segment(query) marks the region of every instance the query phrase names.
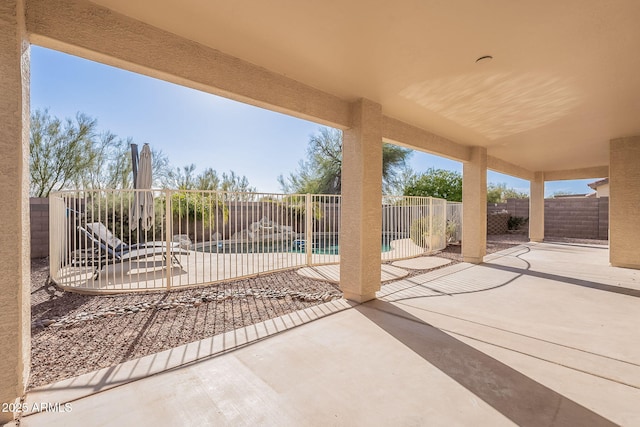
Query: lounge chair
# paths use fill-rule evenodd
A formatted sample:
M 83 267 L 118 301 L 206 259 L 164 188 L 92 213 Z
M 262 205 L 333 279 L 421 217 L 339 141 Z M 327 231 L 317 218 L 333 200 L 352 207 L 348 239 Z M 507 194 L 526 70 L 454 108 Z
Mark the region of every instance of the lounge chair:
M 85 258 L 77 263 L 81 265 L 90 265 L 95 268 L 94 279 L 98 279 L 103 267 L 110 264 L 117 264 L 129 261 L 134 261 L 161 255 L 166 262 L 167 254 L 167 246 L 144 246 L 140 245 L 135 247 L 127 245 L 127 248 L 122 248 L 118 251 L 95 238 L 93 234 L 79 225 L 78 230 L 94 247 L 94 251 L 88 254 L 86 250 L 82 252 Z M 179 255 L 189 255 L 189 251 L 183 249 L 179 247 L 171 246 L 168 253 L 171 257 L 173 263 L 178 264 L 182 269 L 182 265 L 177 257 Z
M 95 238 L 115 252 L 120 253 L 127 252 L 131 250 L 149 247 L 157 247 L 166 246 L 166 242 L 162 241 L 156 241 L 141 243 L 130 245 L 127 244 L 113 234 L 106 225 L 100 222 L 92 222 L 85 225 L 86 230 L 92 233 Z M 178 247 L 180 243 L 171 243 L 171 247 Z

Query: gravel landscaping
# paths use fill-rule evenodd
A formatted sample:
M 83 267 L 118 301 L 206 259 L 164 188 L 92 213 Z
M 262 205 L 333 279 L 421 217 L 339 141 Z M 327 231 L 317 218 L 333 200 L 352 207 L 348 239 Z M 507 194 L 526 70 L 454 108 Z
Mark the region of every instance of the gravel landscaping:
M 342 297 L 342 293 L 335 285 L 302 277 L 293 270 L 262 275 L 254 278 L 236 280 L 192 289 L 116 295 L 85 295 L 62 291 L 48 281 L 48 259 L 32 259 L 31 290 L 32 347 L 30 389 L 99 369 L 256 323 Z M 493 236 L 487 245 L 488 253 L 499 251 L 526 241 L 523 235 Z M 461 262 L 460 246 L 450 246 L 437 255 L 455 262 Z M 429 270 L 410 270 L 410 277 L 424 273 Z
M 47 282 L 47 260 L 34 260 L 32 264 L 32 350 L 30 388 L 36 387 L 154 353 L 259 322 L 341 297 L 341 293 L 336 286 L 303 278 L 292 271 L 281 272 L 209 286 L 168 292 L 162 291 L 134 294 L 92 296 L 66 292 Z

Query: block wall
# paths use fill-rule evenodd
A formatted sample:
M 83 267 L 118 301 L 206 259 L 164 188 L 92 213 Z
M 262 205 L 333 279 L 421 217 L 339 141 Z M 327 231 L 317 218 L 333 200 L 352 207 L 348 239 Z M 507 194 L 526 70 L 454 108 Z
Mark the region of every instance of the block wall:
M 38 258 L 47 257 L 49 253 L 49 198 L 30 198 L 30 212 L 31 234 L 31 258 Z
M 565 198 L 561 199 L 549 199 L 545 200 L 545 236 L 556 237 L 566 237 L 595 239 L 599 238 L 599 202 L 597 198 Z
M 571 198 L 545 199 L 545 236 L 608 240 L 609 222 L 609 197 L 599 198 Z M 508 199 L 506 204 L 488 203 L 488 211 L 498 212 L 505 208 L 511 216 L 529 218 L 529 199 Z

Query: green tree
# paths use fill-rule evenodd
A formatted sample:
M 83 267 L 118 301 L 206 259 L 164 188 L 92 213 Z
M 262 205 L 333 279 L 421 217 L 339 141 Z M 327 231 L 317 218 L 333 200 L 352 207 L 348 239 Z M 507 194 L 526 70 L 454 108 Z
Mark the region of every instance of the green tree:
M 169 174 L 168 186 L 183 190 L 192 190 L 221 191 L 237 193 L 253 193 L 258 190 L 254 187 L 249 185 L 249 182 L 246 176 L 241 176 L 232 171 L 228 173 L 222 173 L 221 178 L 214 169 L 210 168 L 205 169 L 202 173 L 196 174 L 195 170 L 196 168 L 195 164 L 191 164 L 172 170 Z
M 131 145 L 134 141 L 130 138 L 123 140 L 115 137 L 113 144 L 107 148 L 108 154 L 103 161 L 105 173 L 98 185 L 92 188 L 111 188 L 115 189 L 126 188 L 134 188 L 131 157 Z M 162 187 L 166 181 L 170 168 L 168 157 L 161 150 L 151 147 L 152 171 L 152 187 Z
M 74 120 L 68 119 L 64 121 L 50 115 L 48 110 L 37 110 L 31 115 L 30 154 L 30 175 L 31 179 L 30 190 L 31 194 L 36 197 L 47 197 L 51 191 L 58 191 L 73 183 L 80 181 L 83 173 L 93 167 L 98 154 L 96 136 L 97 121 L 84 114 L 78 113 Z
M 30 154 L 31 195 L 38 197 L 47 197 L 51 191 L 56 191 L 71 187 L 79 189 L 111 189 L 132 188 L 132 178 L 130 146 L 133 141 L 129 138 L 125 140 L 108 131 L 98 134 L 97 129 L 97 120 L 81 113 L 76 114 L 75 120 L 69 119 L 63 121 L 49 114 L 48 110 L 37 110 L 31 116 Z M 155 185 L 160 185 L 166 181 L 169 168 L 168 158 L 161 151 L 152 148 L 152 173 Z
M 236 174 L 232 171 L 230 171 L 229 174 L 225 173 L 222 174 L 222 180 L 220 184 L 220 190 L 222 191 L 234 193 L 254 193 L 258 190 L 254 187 L 249 185 L 248 179 L 244 176 L 240 176 Z
M 425 196 L 435 197 L 458 202 L 462 202 L 462 175 L 458 172 L 451 171 L 440 169 L 430 168 L 424 173 L 413 176 L 405 186 L 403 194 L 406 196 Z
M 200 174 L 196 177 L 195 182 L 196 180 L 195 186 L 197 189 L 211 191 L 216 191 L 220 189 L 221 182 L 219 177 L 216 171 L 211 168 L 207 168 Z
M 388 184 L 385 190 L 385 195 L 403 195 L 406 187 L 411 184 L 412 180 L 416 179 L 416 172 L 409 167 L 399 168 L 399 169 L 395 175 L 394 179 Z
M 132 188 L 132 173 L 131 158 L 129 149 L 132 139 L 124 140 L 120 139 L 112 133 L 108 131 L 97 137 L 94 146 L 95 155 L 94 164 L 100 167 L 92 167 L 85 170 L 78 176 L 74 183 L 76 188 L 109 189 Z
M 77 183 L 76 188 L 111 189 L 127 189 L 134 188 L 131 157 L 131 145 L 134 141 L 130 138 L 124 140 L 108 131 L 100 135 L 95 163 L 98 167 L 87 170 L 81 175 L 81 182 Z M 167 156 L 160 150 L 151 147 L 153 187 L 164 186 L 169 170 L 169 162 Z
M 198 175 L 195 171 L 195 163 L 172 170 L 168 175 L 168 186 L 182 190 L 196 190 L 195 192 L 187 191 L 179 191 L 172 194 L 172 205 L 174 217 L 177 220 L 188 218 L 201 221 L 206 225 L 219 214 L 224 223 L 228 221 L 229 210 L 226 202 L 233 201 L 253 200 L 256 188 L 249 185 L 248 179 L 244 176 L 237 175 L 235 172 L 223 173 L 221 178 L 214 169 L 208 168 Z M 209 193 L 213 191 L 225 192 L 223 194 Z
M 290 174 L 285 178 L 282 174 L 277 178 L 284 193 L 341 194 L 342 153 L 342 131 L 324 127 L 319 129 L 318 133 L 311 135 L 307 150 L 307 160 L 300 161 L 298 170 Z M 398 186 L 396 180 L 401 172 L 406 166 L 406 162 L 411 153 L 411 150 L 388 144 L 383 144 L 383 190 L 387 192 Z
M 182 190 L 191 190 L 196 189 L 195 163 L 181 167 L 178 167 L 172 170 L 169 174 L 168 187 L 174 188 Z
M 487 201 L 490 203 L 504 203 L 507 199 L 512 198 L 529 198 L 527 193 L 518 191 L 512 188 L 507 188 L 507 186 L 504 182 L 499 184 L 489 184 L 487 188 Z
M 168 181 L 171 168 L 169 160 L 167 155 L 160 149 L 155 148 L 151 146 L 152 170 L 153 185 L 160 187 L 166 187 L 165 183 Z M 130 153 L 128 150 L 128 154 L 130 158 Z

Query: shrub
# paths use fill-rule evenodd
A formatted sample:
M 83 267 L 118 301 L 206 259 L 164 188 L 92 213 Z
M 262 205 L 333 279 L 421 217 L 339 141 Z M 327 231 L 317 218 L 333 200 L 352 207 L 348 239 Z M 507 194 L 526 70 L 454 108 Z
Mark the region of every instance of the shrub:
M 410 226 L 410 238 L 416 245 L 431 250 L 430 242 L 433 243 L 434 247 L 440 246 L 440 240 L 444 237 L 438 234 L 442 227 L 442 220 L 438 217 L 432 218 L 431 225 L 434 230 L 433 241 L 431 242 L 431 234 L 429 217 L 425 216 L 413 221 Z
M 455 221 L 449 220 L 447 221 L 446 230 L 446 238 L 447 243 L 452 243 L 458 231 L 458 225 Z
M 521 217 L 515 217 L 511 216 L 508 220 L 508 229 L 511 230 L 516 230 L 520 229 L 521 226 L 527 223 L 528 219 L 529 218 Z
M 216 212 L 221 213 L 224 224 L 228 221 L 229 212 L 228 208 L 223 201 L 219 199 L 215 193 L 185 192 L 177 192 L 172 194 L 171 199 L 171 208 L 174 219 L 178 219 L 187 218 L 193 220 L 198 220 L 207 223 L 211 222 L 215 217 Z

